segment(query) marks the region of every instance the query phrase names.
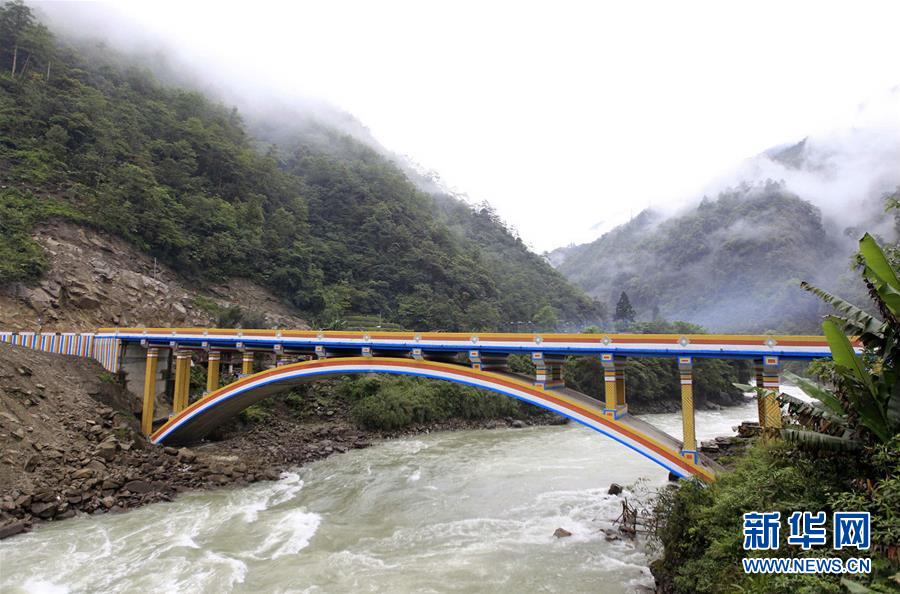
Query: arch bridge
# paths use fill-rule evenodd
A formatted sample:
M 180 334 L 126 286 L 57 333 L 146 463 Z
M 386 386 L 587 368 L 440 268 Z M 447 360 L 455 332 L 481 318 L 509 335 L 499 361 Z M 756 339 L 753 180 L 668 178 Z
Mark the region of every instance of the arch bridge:
M 141 428 L 154 444 L 176 445 L 195 442 L 251 404 L 293 385 L 346 374 L 379 373 L 417 376 L 464 384 L 504 394 L 550 410 L 582 424 L 643 455 L 680 477 L 693 476 L 711 482 L 718 467 L 697 451 L 693 394 L 693 362 L 705 358 L 753 360 L 757 385 L 766 388 L 767 394 L 758 400 L 759 422 L 764 429 L 781 426 L 781 412 L 776 400 L 781 364 L 787 360 L 806 360 L 832 356 L 823 336 L 614 334 L 539 334 L 368 332 L 336 332 L 186 328 L 100 328 L 96 333 L 76 334 L 0 333 L 0 341 L 59 353 L 93 357 L 111 372 L 122 373 L 131 390 L 142 395 Z M 680 373 L 683 440 L 678 440 L 628 412 L 624 364 L 628 357 L 663 357 L 676 359 Z M 604 394 L 588 395 L 564 387 L 562 366 L 567 356 L 598 357 L 604 370 Z M 189 385 L 191 365 L 207 365 L 206 393 L 190 403 Z M 172 397 L 172 415 L 154 432 L 153 421 L 158 398 L 169 392 Z M 512 373 L 507 364 L 511 354 L 528 355 L 535 368 L 533 377 Z M 221 387 L 222 364 L 235 372 L 239 379 Z

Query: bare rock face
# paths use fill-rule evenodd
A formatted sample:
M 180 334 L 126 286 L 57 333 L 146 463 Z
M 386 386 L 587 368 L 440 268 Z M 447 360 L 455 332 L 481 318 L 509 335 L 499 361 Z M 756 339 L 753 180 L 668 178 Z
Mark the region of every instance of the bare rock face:
M 236 305 L 247 310 L 265 313 L 269 325 L 307 330 L 307 323 L 281 299 L 247 279 L 232 279 L 225 285 L 198 285 L 197 280 L 184 278 L 122 240 L 66 222 L 53 222 L 37 227 L 33 238 L 43 245 L 50 264 L 49 270 L 34 287 L 15 282 L 0 288 L 0 330 L 34 330 L 39 327 L 46 331 L 89 331 L 106 326 L 214 326 L 218 310 Z

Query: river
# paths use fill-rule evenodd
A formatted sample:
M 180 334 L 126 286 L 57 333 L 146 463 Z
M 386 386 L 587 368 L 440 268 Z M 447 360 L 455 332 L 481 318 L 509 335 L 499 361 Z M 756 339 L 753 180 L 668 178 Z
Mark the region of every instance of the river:
M 628 592 L 653 583 L 642 542 L 607 541 L 601 529 L 610 528 L 621 510 L 621 499 L 606 494 L 611 482 L 654 489 L 665 484 L 668 472 L 630 450 L 577 424 L 564 426 L 440 433 L 391 441 L 334 456 L 283 475 L 280 481 L 230 490 L 190 493 L 173 502 L 150 505 L 125 514 L 78 518 L 38 527 L 34 532 L 0 542 L 0 589 L 4 592 L 502 592 Z M 729 434 L 741 420 L 757 418 L 755 402 L 737 407 L 696 413 L 699 439 Z M 680 415 L 660 414 L 643 417 L 674 435 L 680 435 Z M 557 540 L 552 533 L 560 526 L 574 534 Z

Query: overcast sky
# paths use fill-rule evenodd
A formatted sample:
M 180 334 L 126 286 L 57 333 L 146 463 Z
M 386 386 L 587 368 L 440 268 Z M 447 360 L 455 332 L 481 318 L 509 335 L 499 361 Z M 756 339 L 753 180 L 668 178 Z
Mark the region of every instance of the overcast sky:
M 588 240 L 650 205 L 672 204 L 696 195 L 707 181 L 766 148 L 848 123 L 860 103 L 900 83 L 897 25 L 900 21 L 899 2 L 616 2 L 390 2 L 326 2 L 113 2 L 109 10 L 137 23 L 178 50 L 182 58 L 215 74 L 223 85 L 272 87 L 287 96 L 308 95 L 325 99 L 357 116 L 384 145 L 439 173 L 446 183 L 476 201 L 488 200 L 536 251 Z

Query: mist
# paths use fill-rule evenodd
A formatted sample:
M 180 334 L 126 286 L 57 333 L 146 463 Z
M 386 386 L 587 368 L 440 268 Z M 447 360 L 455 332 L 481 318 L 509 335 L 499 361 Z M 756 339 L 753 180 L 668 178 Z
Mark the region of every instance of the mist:
M 246 29 L 227 12 L 212 14 L 204 37 L 186 35 L 198 14 L 193 8 L 180 19 L 165 11 L 145 22 L 115 4 L 33 3 L 55 31 L 103 56 L 105 46 L 127 54 L 135 65 L 150 69 L 161 82 L 197 90 L 239 109 L 251 138 L 264 139 L 259 150 L 290 149 L 300 140 L 323 150 L 340 150 L 336 135 L 347 134 L 396 163 L 422 192 L 452 196 L 471 204 L 490 202 L 514 232 L 518 229 L 527 245 L 574 243 L 604 233 L 649 208 L 655 214 L 645 216 L 633 236 L 649 241 L 668 230 L 667 224 L 694 213 L 703 202 L 737 190 L 752 198 L 775 182 L 779 193 L 798 197 L 819 208 L 827 245 L 820 259 L 793 268 L 790 273 L 815 280 L 827 264 L 843 267 L 859 227 L 893 238 L 894 227 L 883 211 L 882 196 L 900 185 L 900 89 L 897 85 L 865 95 L 862 103 L 834 102 L 827 118 L 821 104 L 815 125 L 785 124 L 789 109 L 771 111 L 767 137 L 758 130 L 735 143 L 697 147 L 721 136 L 711 135 L 723 114 L 710 114 L 667 130 L 651 111 L 665 108 L 662 101 L 642 100 L 638 109 L 625 117 L 639 119 L 643 128 L 627 130 L 627 136 L 602 135 L 591 118 L 609 118 L 611 105 L 598 104 L 591 114 L 582 113 L 577 143 L 547 126 L 566 123 L 582 106 L 562 100 L 519 120 L 498 146 L 496 136 L 436 139 L 456 156 L 477 152 L 493 142 L 494 155 L 478 164 L 488 186 L 460 187 L 452 164 L 447 178 L 440 163 L 428 162 L 428 152 L 405 154 L 405 147 L 384 142 L 367 125 L 367 91 L 357 92 L 353 99 L 363 114 L 360 118 L 333 99 L 333 90 L 316 84 L 332 80 L 315 76 L 316 69 L 347 67 L 347 77 L 359 72 L 346 63 L 358 40 L 340 36 L 313 52 L 280 52 L 291 45 L 268 44 L 257 25 L 280 17 L 279 12 L 249 14 Z M 777 324 L 757 305 L 759 294 L 744 294 L 732 287 L 722 292 L 714 303 L 675 306 L 660 313 L 720 328 L 736 310 L 746 328 Z M 610 267 L 596 278 L 586 278 L 587 265 L 574 274 L 565 262 L 576 247 L 558 252 L 550 260 L 591 293 L 606 301 L 595 287 L 616 293 L 623 282 L 637 283 L 665 264 L 631 257 L 630 252 L 612 250 L 602 259 Z M 680 265 L 696 285 L 707 283 L 702 271 L 719 244 L 778 242 L 787 231 L 776 222 L 742 215 L 707 233 L 712 254 Z M 392 61 L 375 65 L 389 86 L 399 71 L 412 79 L 425 74 L 409 67 L 401 53 Z M 492 106 L 498 99 L 473 88 L 473 96 Z M 514 177 L 510 177 L 506 158 L 519 159 Z M 310 34 L 311 21 L 302 23 L 296 35 Z M 237 49 L 224 47 L 221 40 L 233 36 Z M 523 160 L 520 152 L 524 147 L 538 162 Z M 657 305 L 645 297 L 643 304 L 647 313 Z M 417 120 L 389 122 L 402 128 Z M 398 87 L 398 104 L 409 87 Z M 364 52 L 357 56 L 364 64 L 372 61 Z M 698 86 L 693 95 L 702 94 L 702 82 L 692 79 Z M 342 23 L 329 21 L 324 26 L 333 29 Z M 348 30 L 359 33 L 359 22 Z M 733 305 L 722 309 L 723 299 Z M 631 98 L 635 90 L 622 90 Z
M 420 174 L 422 187 L 489 204 L 537 251 L 589 241 L 649 207 L 669 211 L 702 196 L 705 183 L 773 144 L 795 142 L 823 128 L 867 97 L 897 84 L 889 17 L 865 20 L 865 28 L 843 12 L 819 6 L 755 6 L 737 19 L 714 2 L 681 10 L 664 4 L 602 9 L 575 3 L 551 14 L 537 6 L 455 4 L 452 10 L 403 2 L 372 5 L 348 1 L 335 4 L 220 6 L 213 12 L 199 5 L 36 3 L 56 28 L 81 37 L 101 37 L 111 45 L 138 56 L 165 80 L 200 89 L 240 108 L 252 132 L 257 121 L 281 131 L 311 118 L 356 137 Z M 764 30 L 782 40 L 780 47 L 759 46 L 754 30 Z M 795 66 L 785 55 L 804 56 L 805 80 L 798 80 Z M 624 33 L 635 22 L 642 22 L 639 36 Z M 809 12 L 816 13 L 817 27 L 809 27 Z M 661 18 L 648 23 L 644 17 L 650 11 Z M 666 18 L 678 19 L 680 27 L 669 27 Z M 778 20 L 766 17 L 777 9 Z

